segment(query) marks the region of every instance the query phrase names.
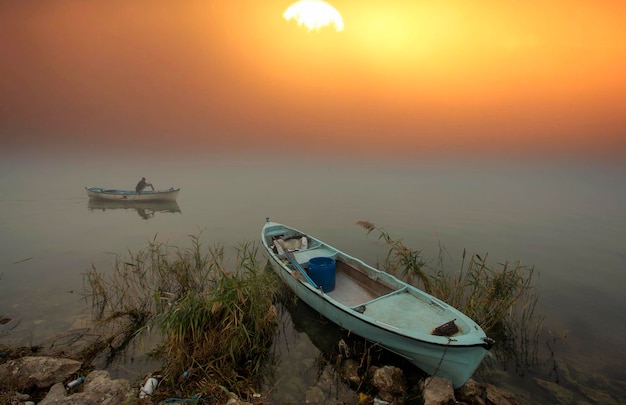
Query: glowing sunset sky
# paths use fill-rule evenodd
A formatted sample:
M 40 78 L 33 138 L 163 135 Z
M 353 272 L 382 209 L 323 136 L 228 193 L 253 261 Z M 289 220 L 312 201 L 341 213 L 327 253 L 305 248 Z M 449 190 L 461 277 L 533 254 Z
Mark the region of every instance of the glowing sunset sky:
M 271 146 L 305 145 L 309 152 L 331 150 L 338 153 L 397 154 L 481 153 L 551 155 L 591 154 L 599 157 L 626 156 L 626 2 L 610 0 L 472 0 L 340 0 L 328 1 L 343 15 L 344 30 L 325 29 L 312 33 L 281 15 L 293 1 L 225 0 L 182 1 L 160 0 L 16 0 L 0 2 L 0 134 L 4 148 L 53 144 L 63 146 L 125 148 L 140 143 L 164 149 L 234 149 L 259 150 Z

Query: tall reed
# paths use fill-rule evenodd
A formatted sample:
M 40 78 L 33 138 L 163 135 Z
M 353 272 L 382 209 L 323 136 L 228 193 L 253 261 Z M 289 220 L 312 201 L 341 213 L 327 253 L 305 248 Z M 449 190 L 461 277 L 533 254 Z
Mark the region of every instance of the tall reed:
M 461 257 L 460 268 L 450 268 L 445 260 L 447 253 L 438 238 L 439 251 L 438 256 L 433 265 L 423 258 L 421 251 L 412 249 L 405 245 L 402 240 L 392 238 L 388 232 L 368 221 L 358 221 L 357 225 L 365 229 L 367 234 L 376 232 L 388 249 L 383 266 L 384 270 L 393 274 L 397 274 L 413 285 L 417 286 L 463 312 L 477 322 L 488 334 L 497 335 L 502 347 L 509 347 L 504 356 L 513 356 L 518 366 L 522 369 L 536 361 L 538 341 L 542 329 L 544 317 L 536 311 L 540 293 L 533 282 L 535 274 L 534 267 L 523 266 L 520 262 L 510 263 L 506 261 L 495 266 L 488 264 L 486 255 L 475 253 L 468 255 L 464 248 Z
M 163 363 L 159 391 L 175 392 L 183 396 L 222 401 L 228 391 L 242 394 L 250 391 L 269 347 L 277 325 L 276 311 L 273 304 L 277 289 L 277 284 L 271 273 L 265 272 L 257 260 L 258 248 L 255 243 L 244 243 L 235 248 L 235 264 L 228 269 L 224 248 L 217 244 L 203 251 L 199 236 L 190 236 L 192 248 L 177 248 L 152 240 L 147 248 L 134 254 L 130 251 L 127 259 L 117 259 L 112 274 L 98 273 L 94 267 L 86 275 L 86 297 L 91 298 L 95 318 L 105 325 L 108 335 L 105 340 L 108 345 L 121 342 L 120 350 L 129 342 L 149 331 L 158 332 L 160 343 L 152 355 Z

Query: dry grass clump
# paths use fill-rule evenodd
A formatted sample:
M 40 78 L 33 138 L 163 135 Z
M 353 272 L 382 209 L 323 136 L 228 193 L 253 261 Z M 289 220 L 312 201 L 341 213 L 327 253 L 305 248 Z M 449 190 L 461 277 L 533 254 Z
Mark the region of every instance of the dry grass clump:
M 265 272 L 257 260 L 257 244 L 247 243 L 235 248 L 236 264 L 227 270 L 224 248 L 219 245 L 212 246 L 204 254 L 198 236 L 191 236 L 192 247 L 186 249 L 170 246 L 153 240 L 146 249 L 130 255 L 128 259 L 117 259 L 112 274 L 98 273 L 94 267 L 86 275 L 86 296 L 91 298 L 94 316 L 109 331 L 104 340 L 108 347 L 114 346 L 122 350 L 130 342 L 150 331 L 159 333 L 160 343 L 152 355 L 162 361 L 158 390 L 152 398 L 172 396 L 192 398 L 225 403 L 228 391 L 244 396 L 252 390 L 277 326 L 277 317 L 273 303 L 276 293 L 277 284 L 271 273 Z

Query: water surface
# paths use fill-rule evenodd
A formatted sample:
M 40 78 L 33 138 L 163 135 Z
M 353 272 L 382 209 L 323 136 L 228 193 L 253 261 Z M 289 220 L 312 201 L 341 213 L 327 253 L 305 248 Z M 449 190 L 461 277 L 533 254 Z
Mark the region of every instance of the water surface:
M 13 156 L 2 161 L 0 175 L 0 315 L 12 318 L 0 341 L 7 344 L 33 344 L 78 326 L 89 317 L 89 308 L 82 296 L 83 274 L 93 266 L 104 272 L 111 270 L 116 257 L 143 248 L 153 239 L 178 245 L 188 245 L 189 235 L 201 233 L 201 240 L 207 244 L 219 242 L 228 248 L 247 241 L 258 241 L 265 218 L 290 224 L 373 264 L 384 255 L 385 251 L 355 223 L 367 219 L 419 250 L 433 263 L 438 253 L 437 237 L 446 248 L 452 262 L 459 265 L 462 249 L 488 255 L 492 264 L 509 260 L 535 267 L 540 276 L 536 281 L 541 290 L 541 309 L 546 315 L 546 330 L 559 334 L 567 331 L 568 339 L 558 346 L 558 356 L 594 375 L 611 382 L 612 395 L 624 380 L 626 324 L 621 321 L 626 310 L 623 288 L 626 283 L 626 167 L 595 164 L 566 163 L 488 164 L 447 162 L 425 163 L 311 161 L 298 159 L 273 160 L 236 158 L 162 159 L 89 156 L 42 157 L 34 156 Z M 131 188 L 144 176 L 158 188 L 181 187 L 177 204 L 172 207 L 101 206 L 87 200 L 84 186 Z M 304 332 L 292 331 L 309 346 L 306 350 L 316 351 Z M 290 374 L 312 372 L 303 365 L 300 371 L 290 370 Z M 285 351 L 285 364 L 294 351 Z M 113 372 L 124 375 L 122 367 Z

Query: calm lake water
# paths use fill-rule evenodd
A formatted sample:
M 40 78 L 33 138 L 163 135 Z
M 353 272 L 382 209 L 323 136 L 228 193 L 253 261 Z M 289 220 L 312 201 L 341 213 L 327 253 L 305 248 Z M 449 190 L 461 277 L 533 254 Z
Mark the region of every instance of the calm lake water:
M 623 402 L 626 384 L 626 321 L 626 294 L 626 166 L 573 163 L 546 164 L 541 162 L 480 164 L 452 162 L 423 163 L 307 161 L 222 158 L 160 160 L 103 156 L 36 157 L 32 155 L 6 157 L 0 164 L 0 314 L 13 320 L 0 328 L 0 344 L 35 344 L 82 325 L 91 312 L 81 295 L 84 273 L 94 265 L 102 273 L 112 269 L 116 256 L 144 248 L 151 239 L 187 247 L 190 235 L 200 234 L 205 245 L 218 242 L 227 247 L 259 239 L 265 218 L 292 225 L 373 264 L 386 253 L 371 234 L 369 238 L 354 222 L 367 219 L 424 254 L 426 259 L 435 262 L 438 251 L 436 236 L 446 248 L 452 262 L 460 265 L 462 249 L 488 255 L 492 264 L 507 260 L 534 267 L 541 276 L 536 280 L 541 292 L 540 310 L 546 315 L 545 330 L 559 336 L 567 331 L 567 339 L 557 344 L 556 357 L 567 363 L 579 384 Z M 315 375 L 310 362 L 320 353 L 314 343 L 319 334 L 294 327 L 289 315 L 283 315 L 285 326 L 279 345 L 290 349 L 281 350 L 274 391 L 276 401 L 304 401 L 307 379 Z M 165 207 L 130 208 L 93 204 L 87 199 L 84 186 L 132 188 L 143 175 L 157 188 L 182 187 L 177 204 Z M 498 379 L 493 381 L 514 391 L 530 388 L 529 395 L 543 398 L 542 389 L 533 383 L 534 377 L 550 380 L 550 375 L 540 374 Z M 127 364 L 111 366 L 113 377 L 140 378 L 144 371 L 136 362 L 136 370 Z M 595 401 L 580 391 L 573 400 Z

